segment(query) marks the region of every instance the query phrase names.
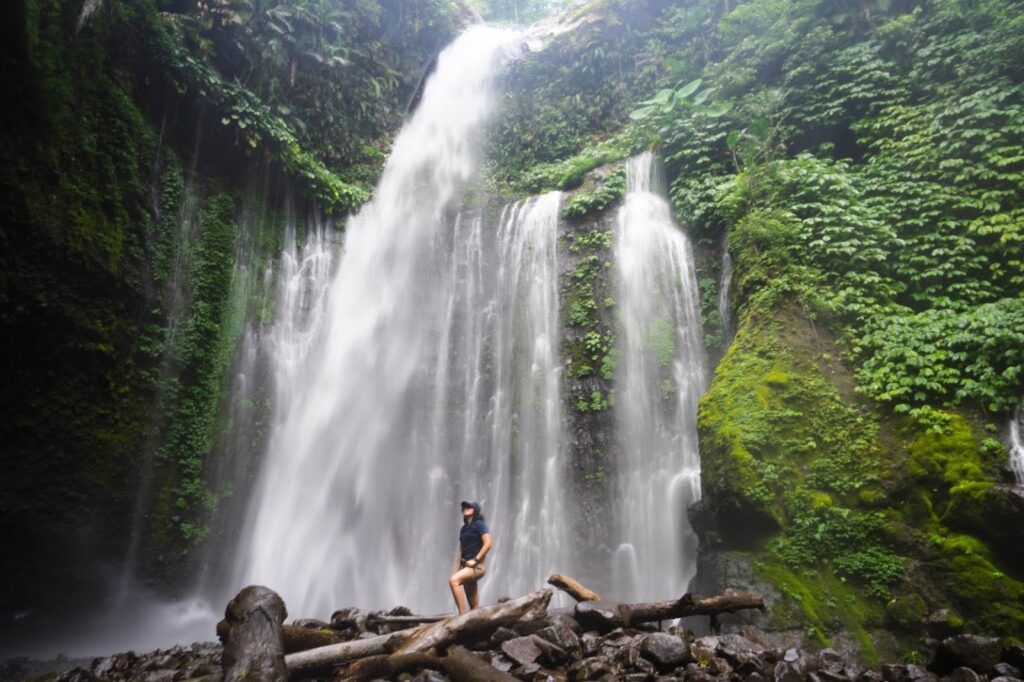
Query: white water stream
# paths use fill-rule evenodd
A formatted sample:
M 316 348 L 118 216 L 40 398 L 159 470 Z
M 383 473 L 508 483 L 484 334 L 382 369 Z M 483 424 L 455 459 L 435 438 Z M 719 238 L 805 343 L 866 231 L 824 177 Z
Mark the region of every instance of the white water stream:
M 667 594 L 682 594 L 696 571 L 696 538 L 688 521 L 686 509 L 700 498 L 700 464 L 696 431 L 697 402 L 704 391 L 707 373 L 698 303 L 697 284 L 691 246 L 686 235 L 674 223 L 659 170 L 652 155 L 646 153 L 627 162 L 628 192 L 618 217 L 614 248 L 618 271 L 618 298 L 623 351 L 616 378 L 616 417 L 622 453 L 617 464 L 617 502 L 622 508 L 617 516 L 619 544 L 613 558 L 613 583 L 617 600 L 628 601 L 658 599 Z
M 492 79 L 511 35 L 483 27 L 471 29 L 444 51 L 417 112 L 401 132 L 372 202 L 350 221 L 336 274 L 327 285 L 323 310 L 295 350 L 276 353 L 275 415 L 268 448 L 237 557 L 237 584 L 262 583 L 279 590 L 294 615 L 327 617 L 337 606 L 389 607 L 403 603 L 419 611 L 450 609 L 446 578 L 454 566 L 460 499 L 481 499 L 497 545 L 483 587 L 483 599 L 534 589 L 553 569 L 569 570 L 561 559 L 568 549 L 561 530 L 563 428 L 559 396 L 557 230 L 560 197 L 554 193 L 505 208 L 496 226 L 478 213 L 458 213 L 460 191 L 476 172 L 479 137 L 493 106 Z M 280 300 L 278 313 L 285 321 L 300 314 L 289 309 L 299 301 Z
M 1016 479 L 1017 485 L 1024 486 L 1024 402 L 1017 409 L 1013 417 L 1010 422 L 1009 431 L 1010 441 L 1009 445 L 1010 463 L 1010 467 Z

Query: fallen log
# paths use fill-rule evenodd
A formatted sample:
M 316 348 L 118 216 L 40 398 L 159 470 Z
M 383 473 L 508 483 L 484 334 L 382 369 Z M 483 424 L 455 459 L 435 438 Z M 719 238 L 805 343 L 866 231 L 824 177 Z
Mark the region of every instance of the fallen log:
M 355 662 L 337 679 L 343 682 L 367 682 L 377 679 L 394 679 L 399 675 L 426 668 L 445 673 L 454 682 L 518 682 L 517 678 L 498 670 L 482 659 L 460 646 L 451 646 L 444 656 L 421 652 L 368 657 Z
M 590 601 L 601 601 L 601 596 L 597 593 L 585 587 L 578 581 L 571 577 L 557 573 L 550 576 L 547 582 L 551 585 L 568 594 L 574 598 L 577 602 Z
M 550 590 L 542 588 L 524 596 L 491 606 L 475 609 L 449 619 L 412 631 L 412 637 L 400 647 L 399 653 L 423 652 L 452 643 L 461 638 L 471 639 L 489 635 L 499 627 L 508 625 L 526 623 L 543 619 L 547 614 L 547 607 L 552 595 Z
M 411 636 L 413 630 L 403 630 L 366 639 L 357 639 L 295 653 L 285 656 L 289 679 L 293 680 L 329 676 L 332 669 L 360 658 L 390 654 Z
M 547 606 L 552 594 L 549 589 L 541 589 L 517 599 L 481 608 L 431 624 L 370 638 L 335 644 L 288 655 L 286 661 L 290 678 L 297 679 L 327 674 L 332 669 L 360 658 L 398 653 L 425 653 L 437 647 L 442 647 L 462 639 L 484 638 L 499 627 L 541 619 L 546 616 Z
M 723 613 L 732 613 L 736 611 L 748 609 L 765 610 L 764 600 L 760 595 L 727 590 L 724 594 L 699 599 L 688 593 L 677 600 L 631 604 L 621 604 L 613 602 L 580 602 L 574 607 L 573 616 L 583 627 L 606 631 L 621 627 L 628 627 L 642 623 L 662 621 L 691 616 L 704 615 L 714 618 Z
M 227 605 L 225 619 L 229 627 L 223 653 L 224 681 L 229 682 L 251 681 L 272 682 L 286 678 L 287 673 L 281 631 L 287 613 L 283 600 L 273 591 L 263 586 L 249 586 L 242 589 Z

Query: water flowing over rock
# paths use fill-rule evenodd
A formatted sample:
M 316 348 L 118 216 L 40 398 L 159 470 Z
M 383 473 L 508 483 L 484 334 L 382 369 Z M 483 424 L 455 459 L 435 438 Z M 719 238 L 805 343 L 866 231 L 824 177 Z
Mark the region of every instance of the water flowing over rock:
M 700 465 L 695 423 L 698 400 L 705 390 L 706 370 L 692 251 L 688 238 L 674 223 L 659 170 L 651 153 L 646 153 L 630 160 L 627 167 L 628 192 L 618 216 L 614 247 L 618 273 L 618 304 L 622 328 L 622 354 L 616 377 L 616 418 L 622 450 L 617 466 L 618 541 L 613 570 L 614 591 L 620 598 L 639 601 L 667 591 L 682 594 L 695 572 L 697 544 L 685 510 L 700 498 Z
M 557 236 L 560 194 L 552 193 L 504 208 L 495 226 L 482 212 L 459 212 L 462 189 L 476 174 L 479 137 L 493 107 L 492 78 L 513 35 L 483 27 L 468 31 L 443 53 L 418 109 L 400 135 L 373 199 L 349 224 L 336 273 L 326 285 L 321 313 L 305 317 L 310 302 L 284 296 L 277 303 L 282 345 L 293 349 L 275 355 L 275 414 L 267 450 L 236 561 L 239 582 L 272 584 L 297 613 L 324 617 L 341 603 L 369 607 L 401 603 L 432 611 L 447 607 L 444 583 L 457 542 L 458 500 L 481 499 L 500 550 L 483 585 L 517 594 L 541 583 L 554 566 L 564 566 L 567 544 L 560 535 L 563 425 L 559 398 Z M 313 319 L 310 327 L 296 327 L 289 319 Z
M 1009 430 L 1010 438 L 1009 446 L 1010 456 L 1010 467 L 1016 479 L 1017 485 L 1024 486 L 1024 403 L 1018 408 L 1010 422 Z

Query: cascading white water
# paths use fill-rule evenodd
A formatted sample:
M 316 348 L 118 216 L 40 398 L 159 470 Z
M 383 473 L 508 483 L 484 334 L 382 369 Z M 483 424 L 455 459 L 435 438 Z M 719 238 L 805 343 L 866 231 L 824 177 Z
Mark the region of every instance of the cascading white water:
M 1024 402 L 1017 409 L 1013 417 L 1010 422 L 1009 430 L 1010 444 L 1009 442 L 1010 467 L 1015 476 L 1017 485 L 1024 486 L 1024 440 L 1021 439 L 1024 434 Z
M 616 599 L 636 601 L 683 593 L 696 570 L 696 539 L 687 519 L 687 508 L 700 498 L 700 464 L 696 431 L 697 403 L 705 388 L 706 368 L 692 250 L 687 236 L 674 224 L 654 157 L 649 152 L 629 160 L 627 167 L 628 192 L 619 213 L 614 243 L 617 272 L 621 356 L 616 375 L 616 417 L 622 453 L 617 464 L 618 546 L 613 558 L 612 576 Z
M 567 551 L 559 528 L 563 433 L 559 387 L 556 241 L 559 194 L 549 194 L 505 209 L 496 227 L 476 213 L 457 214 L 459 192 L 474 175 L 479 135 L 493 107 L 492 78 L 511 34 L 480 27 L 468 31 L 443 52 L 417 111 L 400 134 L 372 202 L 348 223 L 344 249 L 316 327 L 310 327 L 298 353 L 281 353 L 274 401 L 277 411 L 243 539 L 237 551 L 238 584 L 258 582 L 279 590 L 293 614 L 326 616 L 339 606 L 388 607 L 402 603 L 421 611 L 450 608 L 446 577 L 454 567 L 461 498 L 481 499 L 497 545 L 482 589 L 513 593 L 537 586 Z
M 720 272 L 720 276 L 718 296 L 718 312 L 721 323 L 722 343 L 722 348 L 728 348 L 732 338 L 732 313 L 730 303 L 730 290 L 732 274 L 732 260 L 729 248 L 729 241 L 727 236 L 723 244 Z

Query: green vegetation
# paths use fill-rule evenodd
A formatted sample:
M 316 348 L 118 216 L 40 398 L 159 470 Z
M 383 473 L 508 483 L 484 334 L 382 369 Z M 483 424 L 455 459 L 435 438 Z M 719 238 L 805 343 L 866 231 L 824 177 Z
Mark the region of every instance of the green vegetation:
M 443 0 L 339 3 L 315 0 L 186 3 L 157 0 L 100 1 L 98 10 L 83 15 L 83 2 L 20 0 L 10 10 L 8 39 L 3 46 L 11 103 L 0 112 L 5 133 L 0 149 L 4 219 L 0 228 L 0 323 L 9 346 L 2 399 L 8 409 L 3 430 L 5 471 L 16 472 L 0 485 L 0 540 L 21 549 L 2 563 L 10 580 L 0 595 L 3 604 L 45 602 L 54 596 L 32 588 L 67 581 L 68 556 L 68 539 L 87 526 L 96 554 L 120 561 L 137 511 L 142 519 L 144 566 L 149 575 L 174 563 L 204 537 L 210 510 L 227 491 L 210 489 L 209 469 L 224 422 L 224 385 L 245 314 L 269 321 L 274 301 L 251 301 L 248 294 L 281 249 L 284 196 L 294 197 L 297 211 L 349 212 L 367 198 L 391 139 L 430 61 L 458 30 L 465 7 Z M 134 505 L 151 457 L 155 457 L 150 504 Z

